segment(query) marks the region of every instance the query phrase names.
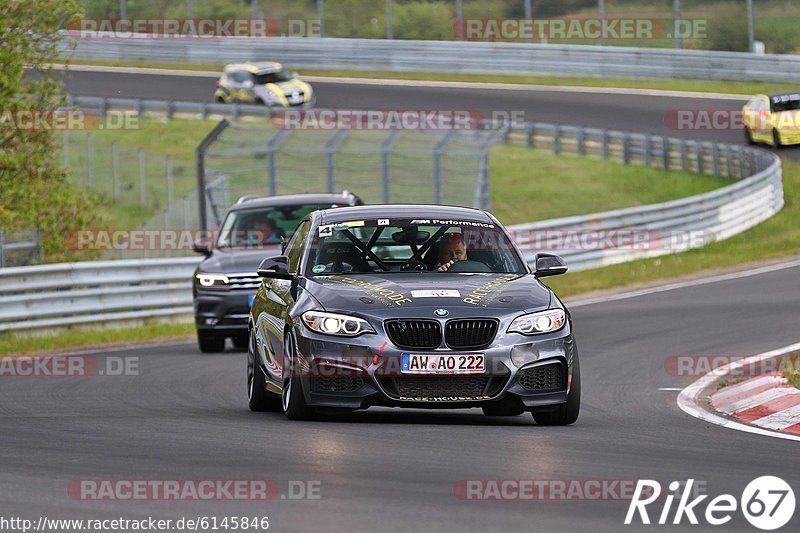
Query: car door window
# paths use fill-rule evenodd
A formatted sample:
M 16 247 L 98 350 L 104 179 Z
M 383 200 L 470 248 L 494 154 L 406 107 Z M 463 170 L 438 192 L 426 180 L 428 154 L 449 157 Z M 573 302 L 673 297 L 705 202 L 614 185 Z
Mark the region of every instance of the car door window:
M 286 249 L 286 254 L 289 258 L 289 268 L 290 272 L 298 272 L 299 265 L 305 245 L 306 240 L 311 224 L 310 220 L 304 220 L 299 226 L 287 244 Z

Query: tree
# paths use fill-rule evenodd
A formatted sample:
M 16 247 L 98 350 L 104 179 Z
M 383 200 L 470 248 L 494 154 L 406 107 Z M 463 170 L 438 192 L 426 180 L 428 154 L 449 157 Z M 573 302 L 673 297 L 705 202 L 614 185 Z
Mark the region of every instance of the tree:
M 43 253 L 49 262 L 87 257 L 85 252 L 70 251 L 66 236 L 85 227 L 96 227 L 98 219 L 87 197 L 75 189 L 67 180 L 66 171 L 61 165 L 60 148 L 53 130 L 46 128 L 20 128 L 17 118 L 23 113 L 46 116 L 64 105 L 61 77 L 51 64 L 64 61 L 59 57 L 60 29 L 69 19 L 79 16 L 80 12 L 74 0 L 3 0 L 0 4 L 0 63 L 3 67 L 0 77 L 0 136 L 0 229 L 7 231 L 23 231 L 37 229 L 41 232 Z M 28 68 L 40 74 L 33 79 L 25 73 Z

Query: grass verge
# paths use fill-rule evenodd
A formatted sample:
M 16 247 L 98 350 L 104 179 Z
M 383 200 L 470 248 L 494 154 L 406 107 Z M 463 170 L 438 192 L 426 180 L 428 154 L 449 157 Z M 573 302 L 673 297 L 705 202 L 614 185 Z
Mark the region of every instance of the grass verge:
M 482 74 L 423 72 L 368 71 L 346 69 L 309 69 L 301 69 L 300 76 L 363 78 L 368 79 L 387 79 L 425 81 L 477 82 L 484 83 L 518 84 L 610 88 L 624 88 L 650 90 L 662 90 L 738 94 L 752 94 L 796 90 L 796 86 L 791 84 L 754 82 L 699 80 L 666 80 L 644 79 L 575 77 L 566 76 Z M 182 64 L 142 61 L 70 60 L 71 65 L 84 65 L 151 68 L 196 71 L 222 71 L 224 64 Z
M 783 178 L 785 205 L 781 212 L 750 230 L 723 241 L 683 253 L 636 261 L 575 273 L 570 273 L 546 282 L 562 296 L 573 295 L 627 285 L 653 282 L 713 269 L 727 268 L 752 262 L 786 257 L 800 252 L 800 226 L 796 222 L 800 214 L 800 163 L 789 160 L 783 160 Z
M 793 387 L 800 389 L 800 354 L 792 354 L 783 358 L 782 371 L 784 376 Z
M 49 336 L 32 335 L 16 332 L 5 332 L 0 335 L 0 357 L 20 355 L 39 355 L 77 349 L 88 349 L 149 343 L 161 343 L 192 340 L 196 332 L 192 320 L 178 322 L 146 322 L 142 325 L 134 326 L 116 326 L 103 329 L 76 327 L 70 327 Z

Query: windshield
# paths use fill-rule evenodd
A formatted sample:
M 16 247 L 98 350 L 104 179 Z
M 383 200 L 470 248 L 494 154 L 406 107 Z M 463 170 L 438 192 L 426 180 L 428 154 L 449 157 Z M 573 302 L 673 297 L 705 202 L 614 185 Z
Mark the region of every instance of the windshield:
M 221 248 L 242 247 L 254 247 L 278 244 L 284 239 L 288 240 L 300 221 L 308 214 L 319 209 L 326 209 L 339 206 L 330 204 L 303 204 L 297 205 L 269 207 L 235 210 L 230 212 L 223 223 L 217 242 L 217 247 Z
M 353 221 L 321 226 L 315 235 L 309 259 L 307 276 L 342 273 L 409 272 L 488 273 L 526 273 L 524 265 L 505 233 L 497 225 L 483 222 L 458 220 L 401 220 L 378 219 Z
M 788 95 L 776 96 L 771 98 L 772 112 L 779 112 L 800 110 L 800 94 L 792 94 Z
M 276 83 L 280 82 L 287 81 L 293 78 L 290 72 L 283 69 L 282 70 L 270 73 L 259 74 L 255 75 L 255 83 L 261 85 L 271 83 Z

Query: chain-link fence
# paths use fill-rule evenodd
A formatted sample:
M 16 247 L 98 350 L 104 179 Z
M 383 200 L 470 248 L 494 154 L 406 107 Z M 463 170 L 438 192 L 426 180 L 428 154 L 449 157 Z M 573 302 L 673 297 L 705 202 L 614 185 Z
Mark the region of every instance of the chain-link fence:
M 489 199 L 480 184 L 489 178 L 486 163 L 489 147 L 502 137 L 497 130 L 444 131 L 373 131 L 340 129 L 333 131 L 283 130 L 272 126 L 233 123 L 210 146 L 206 154 L 206 170 L 227 176 L 231 199 L 251 193 L 265 195 L 351 191 L 357 194 L 367 203 L 418 203 L 459 205 L 489 208 Z

